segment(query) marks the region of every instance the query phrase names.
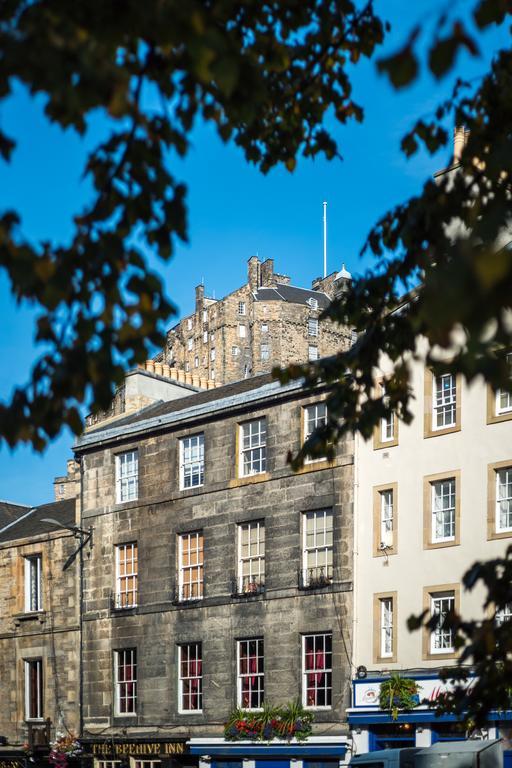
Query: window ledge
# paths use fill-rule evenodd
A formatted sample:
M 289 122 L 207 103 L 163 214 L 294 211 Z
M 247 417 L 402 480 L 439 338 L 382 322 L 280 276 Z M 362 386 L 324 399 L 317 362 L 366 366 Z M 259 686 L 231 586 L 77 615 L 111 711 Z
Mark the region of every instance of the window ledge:
M 327 579 L 323 580 L 319 580 L 308 583 L 298 585 L 298 589 L 302 592 L 304 591 L 309 592 L 316 592 L 322 590 L 333 589 L 333 580 L 329 580 Z
M 457 432 L 461 431 L 461 425 L 458 423 L 452 426 L 440 428 L 438 429 L 428 428 L 425 430 L 424 437 L 425 439 L 440 436 Z
M 454 651 L 446 651 L 444 652 L 435 653 L 429 652 L 424 655 L 424 660 L 428 660 L 432 661 L 437 660 L 441 660 L 456 659 L 458 654 Z
M 487 539 L 490 540 L 496 540 L 500 539 L 511 538 L 512 536 L 512 530 L 506 531 L 496 531 L 496 530 L 489 533 Z
M 186 496 L 191 495 L 198 491 L 203 491 L 205 484 L 201 482 L 201 484 L 185 488 L 186 487 L 181 487 L 176 491 L 182 496 Z
M 398 437 L 388 440 L 384 441 L 374 436 L 373 446 L 373 450 L 383 450 L 394 447 L 398 446 L 399 442 Z
M 179 607 L 196 607 L 204 603 L 204 597 L 199 598 L 185 599 L 176 598 L 172 599 L 172 605 Z
M 271 477 L 270 473 L 266 472 L 242 477 L 238 477 L 229 481 L 229 487 L 235 487 L 257 483 L 261 482 L 268 481 Z
M 426 550 L 436 549 L 448 547 L 460 546 L 460 542 L 458 538 L 449 540 L 441 541 L 432 541 L 425 543 L 424 548 Z
M 42 625 L 46 620 L 46 611 L 33 611 L 29 612 L 24 612 L 13 615 L 13 621 L 18 627 L 20 623 L 27 621 L 33 621 L 38 620 Z
M 512 411 L 500 413 L 493 412 L 489 413 L 487 419 L 487 424 L 501 423 L 512 420 Z
M 129 616 L 138 614 L 138 610 L 139 606 L 121 607 L 116 607 L 111 605 L 110 610 L 110 615 L 114 616 L 118 616 L 127 615 Z

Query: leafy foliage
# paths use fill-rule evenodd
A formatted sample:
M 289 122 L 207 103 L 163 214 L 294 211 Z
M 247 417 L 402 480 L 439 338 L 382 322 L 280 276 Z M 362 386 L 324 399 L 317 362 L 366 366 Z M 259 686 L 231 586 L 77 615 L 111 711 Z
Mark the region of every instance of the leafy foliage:
M 413 417 L 409 406 L 412 396 L 410 362 L 419 358 L 418 339 L 423 336 L 428 346 L 426 362 L 438 375 L 448 371 L 462 374 L 468 382 L 482 376 L 495 387 L 507 386 L 509 373 L 502 351 L 512 346 L 512 237 L 510 233 L 512 160 L 512 49 L 497 51 L 488 72 L 477 82 L 457 81 L 450 98 L 438 106 L 432 119 L 420 118 L 402 140 L 402 150 L 410 157 L 423 145 L 432 154 L 449 141 L 446 125 L 466 126 L 466 144 L 460 158 L 444 172 L 427 181 L 418 195 L 387 212 L 370 231 L 363 249 L 375 256 L 374 267 L 353 282 L 351 290 L 332 303 L 324 315 L 358 330 L 357 343 L 333 357 L 276 373 L 282 381 L 304 377 L 308 385 L 326 381 L 332 388 L 327 403 L 331 420 L 321 433 L 312 436 L 292 462 L 298 468 L 306 457 L 322 450 L 319 439 L 330 443 L 355 430 L 368 439 L 380 419 L 394 412 L 407 424 Z M 462 20 L 452 19 L 449 33 L 445 15 L 439 21 L 426 56 L 431 71 L 438 76 L 451 69 L 454 61 L 453 49 L 462 46 L 475 53 L 478 46 Z M 417 27 L 399 51 L 378 64 L 396 87 L 410 83 L 420 70 L 418 48 L 421 28 Z M 474 5 L 474 19 L 480 28 L 510 18 L 509 5 L 497 0 Z M 386 393 L 376 394 L 376 376 L 383 357 L 387 358 L 394 371 L 386 382 Z
M 455 645 L 460 651 L 456 667 L 446 668 L 440 675 L 444 681 L 450 680 L 453 684 L 438 703 L 438 711 L 458 714 L 469 724 L 478 727 L 485 725 L 490 710 L 510 710 L 512 703 L 512 634 L 510 622 L 497 619 L 498 614 L 512 603 L 512 546 L 508 546 L 504 556 L 483 562 L 476 562 L 464 575 L 462 581 L 465 588 L 471 591 L 479 585 L 484 588 L 483 618 L 468 620 L 455 613 L 446 616 L 446 625 L 451 627 L 454 633 Z M 436 625 L 436 617 L 429 617 L 427 613 L 408 618 L 409 629 L 414 631 L 424 625 L 431 631 Z
M 299 741 L 305 740 L 312 734 L 313 713 L 304 709 L 300 701 L 295 700 L 284 706 L 278 707 L 265 703 L 261 712 L 253 712 L 238 708 L 233 711 L 225 724 L 224 733 L 226 739 L 231 741 L 242 740 L 255 740 L 270 741 L 274 739 L 284 739 L 289 740 L 293 738 Z
M 389 678 L 380 683 L 379 705 L 381 709 L 386 709 L 391 710 L 393 719 L 397 720 L 399 710 L 410 710 L 419 704 L 419 687 L 414 679 L 403 677 L 398 673 L 392 673 Z
M 24 440 L 40 451 L 67 423 L 76 434 L 83 428 L 77 405 L 84 402 L 98 410 L 106 408 L 125 368 L 143 360 L 151 346 L 164 343 L 161 324 L 174 310 L 165 296 L 159 276 L 148 269 L 146 254 L 149 249 L 165 261 L 170 258 L 176 239 L 186 240 L 186 186 L 168 170 L 173 155 L 186 155 L 194 123 L 201 119 L 212 122 L 223 140 L 235 142 L 247 160 L 266 172 L 279 163 L 293 171 L 297 156 L 337 158 L 340 150 L 324 124 L 328 109 L 339 123 L 362 118 L 362 109 L 353 100 L 346 64 L 371 55 L 384 36 L 384 26 L 368 2 L 360 8 L 351 0 L 292 0 L 276 2 L 148 0 L 113 3 L 102 0 L 6 0 L 0 7 L 0 98 L 7 99 L 18 80 L 33 94 L 44 94 L 47 119 L 84 135 L 97 109 L 109 117 L 109 135 L 90 151 L 84 171 L 94 190 L 91 202 L 74 218 L 74 232 L 69 244 L 33 243 L 25 237 L 18 212 L 9 209 L 0 216 L 0 267 L 5 270 L 17 301 L 28 301 L 39 311 L 35 337 L 44 349 L 26 385 L 17 389 L 9 402 L 0 405 L 0 435 L 10 446 Z M 15 149 L 15 139 L 0 131 L 0 155 L 8 161 Z

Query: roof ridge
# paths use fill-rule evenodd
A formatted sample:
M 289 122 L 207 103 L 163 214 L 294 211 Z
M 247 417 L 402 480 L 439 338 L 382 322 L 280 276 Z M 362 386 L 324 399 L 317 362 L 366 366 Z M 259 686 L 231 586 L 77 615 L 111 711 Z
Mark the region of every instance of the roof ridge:
M 329 298 L 328 294 L 324 291 L 320 291 L 312 288 L 306 288 L 299 286 L 294 285 L 290 283 L 279 283 L 277 284 L 281 286 L 293 288 L 297 290 L 305 291 L 310 293 L 314 293 L 321 294 Z
M 16 506 L 28 509 L 32 505 L 22 504 L 24 503 L 15 502 L 4 499 L 0 499 L 0 505 L 1 503 L 6 504 L 8 504 L 12 506 Z

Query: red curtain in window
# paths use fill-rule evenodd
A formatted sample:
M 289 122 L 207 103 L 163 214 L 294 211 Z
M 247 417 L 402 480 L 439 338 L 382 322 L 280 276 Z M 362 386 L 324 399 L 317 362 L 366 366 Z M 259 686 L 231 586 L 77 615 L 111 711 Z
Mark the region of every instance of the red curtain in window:
M 316 653 L 315 662 L 315 666 L 316 670 L 321 670 L 325 669 L 325 655 L 323 651 L 319 649 Z M 321 684 L 323 683 L 324 673 L 322 672 L 317 672 L 316 679 L 317 685 Z
M 249 672 L 254 676 L 251 676 L 251 685 L 254 686 L 256 682 L 256 678 L 255 674 L 258 670 L 257 665 L 256 644 L 255 643 L 254 653 L 249 655 Z

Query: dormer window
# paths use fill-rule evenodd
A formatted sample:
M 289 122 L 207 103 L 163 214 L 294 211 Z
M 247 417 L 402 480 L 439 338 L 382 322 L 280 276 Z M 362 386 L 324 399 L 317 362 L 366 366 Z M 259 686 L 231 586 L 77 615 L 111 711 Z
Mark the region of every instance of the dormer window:
M 310 297 L 307 301 L 307 302 L 311 309 L 317 310 L 318 308 L 318 301 L 316 298 Z

